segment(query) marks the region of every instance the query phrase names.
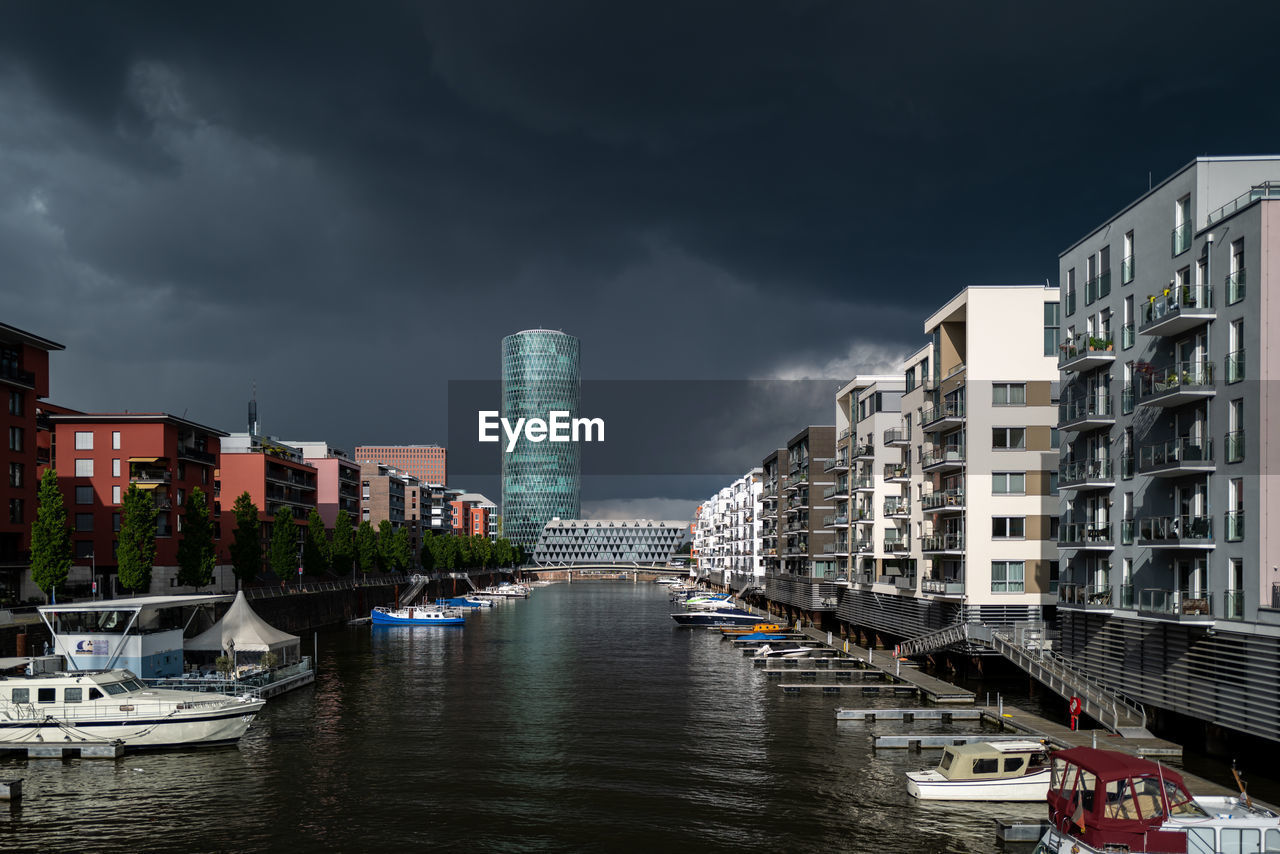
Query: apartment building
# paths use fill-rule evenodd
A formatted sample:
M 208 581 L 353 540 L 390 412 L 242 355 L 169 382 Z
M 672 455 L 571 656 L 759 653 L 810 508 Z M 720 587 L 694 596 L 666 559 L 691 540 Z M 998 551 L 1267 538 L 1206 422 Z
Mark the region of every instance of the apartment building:
M 407 492 L 411 484 L 416 485 L 416 479 L 392 466 L 377 462 L 361 462 L 360 466 L 361 474 L 361 521 L 368 521 L 376 530 L 382 521 L 390 521 L 393 530 L 404 527 L 408 520 L 406 512 L 407 502 Z
M 361 477 L 359 464 L 350 458 L 343 449 L 334 447 L 324 442 L 306 441 L 284 443 L 299 449 L 305 462 L 316 470 L 317 497 L 317 509 L 327 529 L 333 530 L 339 511 L 346 511 L 353 524 L 358 524 L 360 520 Z
M 1058 426 L 1064 437 L 1059 484 L 1062 491 L 1060 651 L 1099 678 L 1148 705 L 1272 739 L 1280 738 L 1280 542 L 1267 530 L 1280 505 L 1280 479 L 1271 476 L 1280 464 L 1272 416 L 1280 416 L 1280 396 L 1269 380 L 1280 368 L 1270 338 L 1280 334 L 1280 304 L 1268 294 L 1280 243 L 1280 157 L 1207 157 L 1194 160 L 1092 230 L 1060 255 L 1063 339 L 1059 359 L 1063 392 Z
M 762 479 L 759 516 L 760 562 L 765 578 L 778 576 L 781 571 L 780 535 L 785 524 L 785 518 L 781 511 L 782 500 L 787 479 L 787 452 L 785 448 L 772 450 L 763 460 L 761 465 Z
M 447 452 L 444 447 L 432 445 L 356 445 L 353 458 L 358 462 L 379 462 L 416 477 L 420 482 L 442 484 L 447 482 Z
M 49 395 L 50 385 L 48 353 L 65 349 L 63 345 L 0 322 L 0 385 L 6 397 L 6 409 L 3 418 L 6 441 L 3 460 L 5 477 L 0 483 L 0 503 L 4 508 L 0 517 L 0 598 L 12 600 L 19 598 L 29 558 L 30 526 L 36 514 L 39 475 L 38 467 L 49 462 L 47 455 L 41 456 L 37 434 L 43 427 L 37 403 Z
M 763 469 L 755 468 L 719 491 L 700 506 L 694 528 L 694 553 L 699 576 L 734 590 L 740 590 L 763 585 L 763 571 L 761 558 L 760 516 L 762 511 Z
M 785 469 L 785 478 L 779 480 L 776 541 L 778 553 L 774 571 L 765 571 L 765 594 L 769 599 L 811 616 L 835 611 L 839 589 L 836 582 L 839 571 L 833 549 L 827 548 L 836 542 L 835 530 L 825 526 L 825 517 L 834 513 L 835 503 L 828 490 L 836 482 L 832 472 L 824 469 L 835 456 L 836 429 L 834 425 L 812 426 L 803 429 L 789 440 L 785 449 L 773 453 L 761 463 L 767 477 L 771 467 L 779 478 Z
M 123 495 L 133 485 L 148 493 L 157 507 L 156 553 L 154 558 L 151 589 L 142 593 L 186 592 L 188 588 L 177 590 L 177 550 L 181 540 L 183 506 L 194 488 L 203 491 L 214 527 L 217 564 L 214 581 L 234 590 L 234 582 L 229 570 L 229 530 L 224 530 L 218 475 L 221 445 L 225 432 L 165 413 L 111 413 L 97 414 L 64 412 L 47 416 L 52 434 L 50 465 L 58 472 L 58 481 L 73 533 L 73 567 L 68 576 L 68 593 L 89 596 L 95 581 L 100 595 L 128 595 L 117 583 L 117 540 L 122 520 Z
M 453 511 L 453 532 L 458 535 L 465 536 L 479 535 L 494 540 L 498 537 L 497 526 L 496 504 L 480 493 L 460 493 L 450 504 Z

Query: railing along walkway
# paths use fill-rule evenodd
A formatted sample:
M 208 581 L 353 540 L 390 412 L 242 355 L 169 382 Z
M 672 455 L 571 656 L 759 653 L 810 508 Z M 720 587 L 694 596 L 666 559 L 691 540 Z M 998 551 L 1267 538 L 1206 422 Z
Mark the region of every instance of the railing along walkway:
M 967 640 L 969 636 L 967 625 L 962 623 L 957 623 L 929 633 L 905 640 L 898 647 L 898 655 L 912 657 L 926 654 Z

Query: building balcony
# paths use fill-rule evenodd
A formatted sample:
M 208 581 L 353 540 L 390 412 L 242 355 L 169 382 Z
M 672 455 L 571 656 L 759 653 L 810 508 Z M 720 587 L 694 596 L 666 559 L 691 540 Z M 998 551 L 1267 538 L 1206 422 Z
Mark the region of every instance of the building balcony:
M 4 381 L 10 384 L 21 386 L 30 389 L 35 389 L 36 377 L 34 372 L 23 370 L 16 365 L 6 361 L 0 365 L 0 381 Z
M 952 489 L 932 492 L 921 497 L 921 505 L 924 512 L 936 514 L 954 512 L 963 512 L 965 504 L 964 489 Z
M 957 597 L 963 597 L 965 590 L 964 581 L 929 578 L 920 580 L 920 593 L 938 596 Z
M 903 483 L 909 481 L 911 474 L 911 467 L 909 463 L 891 463 L 884 466 L 884 481 L 892 483 Z
M 823 554 L 838 557 L 845 557 L 849 556 L 849 551 L 848 542 L 826 543 L 823 547 Z
M 852 546 L 854 554 L 871 554 L 874 550 L 874 545 L 872 540 L 868 539 L 858 539 L 853 542 Z
M 1202 549 L 1214 547 L 1212 518 L 1208 516 L 1181 515 L 1183 516 L 1167 516 L 1145 517 L 1138 520 L 1138 545 L 1154 548 L 1191 548 Z
M 911 435 L 910 430 L 904 427 L 886 429 L 883 434 L 883 441 L 886 446 L 891 447 L 905 447 L 909 446 L 911 439 Z
M 910 548 L 908 539 L 904 536 L 898 535 L 899 536 L 886 535 L 883 540 L 883 551 L 888 554 L 902 554 L 908 552 Z
M 922 551 L 926 553 L 963 553 L 964 547 L 964 535 L 959 533 L 951 533 L 947 534 L 933 534 L 922 536 L 921 541 Z
M 1080 460 L 1067 461 L 1061 464 L 1059 470 L 1059 489 L 1072 489 L 1079 490 L 1099 488 L 1109 488 L 1114 486 L 1115 480 L 1111 458 Z
M 922 451 L 921 458 L 922 470 L 936 472 L 963 469 L 965 465 L 965 450 L 963 446 L 946 446 L 939 448 L 927 448 Z
M 1060 524 L 1058 543 L 1059 549 L 1082 550 L 1110 550 L 1114 548 L 1113 527 L 1110 523 L 1065 523 Z
M 965 420 L 965 405 L 962 400 L 944 401 L 941 405 L 925 407 L 922 412 L 921 419 L 921 428 L 928 432 L 934 432 L 943 431 L 963 424 Z
M 1139 333 L 1144 335 L 1161 336 L 1176 335 L 1216 318 L 1216 312 L 1213 307 L 1212 288 L 1208 285 L 1171 285 L 1159 293 L 1148 296 L 1147 301 L 1141 304 L 1139 324 Z
M 1195 439 L 1184 437 L 1163 442 L 1145 445 L 1140 448 L 1137 465 L 1137 472 L 1158 477 L 1174 477 L 1192 474 L 1211 474 L 1215 469 L 1211 439 Z
M 850 515 L 853 521 L 857 524 L 872 524 L 875 519 L 874 508 L 870 506 L 854 507 Z
M 1076 432 L 1114 426 L 1115 420 L 1113 397 L 1109 394 L 1098 393 L 1088 395 L 1084 398 L 1064 402 L 1059 405 L 1058 426 L 1060 430 Z
M 840 431 L 838 437 L 838 441 L 842 441 L 846 440 L 850 437 L 851 433 L 851 428 L 846 427 Z
M 1114 610 L 1113 599 L 1113 589 L 1109 584 L 1088 586 L 1074 583 L 1059 583 L 1059 592 L 1058 607 L 1076 610 L 1089 610 L 1109 613 Z
M 1225 278 L 1226 299 L 1228 306 L 1244 299 L 1246 291 L 1246 282 L 1247 278 L 1245 268 L 1241 268 L 1229 274 Z
M 874 444 L 870 442 L 859 442 L 854 444 L 851 453 L 851 459 L 872 459 L 874 456 Z
M 1139 613 L 1159 618 L 1187 622 L 1212 623 L 1214 619 L 1212 605 L 1212 592 L 1196 590 L 1184 590 L 1157 588 L 1145 588 L 1140 591 L 1137 607 Z
M 162 468 L 130 464 L 129 478 L 132 483 L 143 484 L 166 484 L 172 481 L 172 471 Z
M 217 456 L 207 451 L 200 450 L 194 447 L 185 447 L 179 446 L 177 450 L 177 458 L 196 462 L 207 465 L 215 465 L 217 462 Z
M 849 523 L 849 517 L 845 514 L 836 514 L 824 516 L 824 528 L 840 528 L 847 527 Z
M 864 476 L 852 480 L 851 484 L 855 492 L 873 491 L 875 487 L 874 479 L 870 476 Z
M 849 467 L 849 461 L 844 455 L 838 454 L 837 456 L 826 461 L 823 466 L 823 472 L 840 471 L 838 472 L 847 471 Z
M 1058 365 L 1059 369 L 1066 372 L 1082 372 L 1109 365 L 1115 361 L 1115 349 L 1113 340 L 1109 336 L 1104 338 L 1100 337 L 1081 337 L 1061 343 Z
M 900 497 L 891 497 L 886 499 L 883 505 L 883 511 L 886 518 L 906 518 L 910 516 L 911 510 L 910 500 Z
M 848 494 L 848 485 L 845 483 L 839 483 L 827 487 L 823 490 L 823 498 L 831 498 L 839 493 Z
M 1179 406 L 1213 397 L 1216 393 L 1214 362 L 1201 360 L 1174 363 L 1167 367 L 1145 365 L 1137 378 L 1137 399 L 1140 404 L 1164 407 Z

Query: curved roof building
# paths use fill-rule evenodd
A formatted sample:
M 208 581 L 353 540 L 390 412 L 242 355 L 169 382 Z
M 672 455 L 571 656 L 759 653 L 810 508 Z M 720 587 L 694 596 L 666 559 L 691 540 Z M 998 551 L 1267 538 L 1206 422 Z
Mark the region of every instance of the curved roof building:
M 572 519 L 580 516 L 580 446 L 575 442 L 532 442 L 521 440 L 512 451 L 502 453 L 502 507 L 505 537 L 531 553 L 546 523 L 556 517 Z M 580 370 L 580 342 L 576 337 L 554 330 L 534 329 L 511 334 L 502 339 L 502 393 L 501 416 L 514 425 L 519 418 L 548 418 L 551 411 L 568 411 L 570 419 L 579 416 Z

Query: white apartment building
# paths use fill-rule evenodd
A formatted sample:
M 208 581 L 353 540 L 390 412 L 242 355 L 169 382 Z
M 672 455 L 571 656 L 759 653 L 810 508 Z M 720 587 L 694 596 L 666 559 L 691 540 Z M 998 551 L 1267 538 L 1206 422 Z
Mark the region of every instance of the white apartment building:
M 699 576 L 737 590 L 760 585 L 764 572 L 761 556 L 761 534 L 759 525 L 763 484 L 762 469 L 755 468 L 719 491 L 700 506 L 693 536 L 693 554 Z

